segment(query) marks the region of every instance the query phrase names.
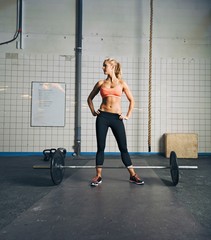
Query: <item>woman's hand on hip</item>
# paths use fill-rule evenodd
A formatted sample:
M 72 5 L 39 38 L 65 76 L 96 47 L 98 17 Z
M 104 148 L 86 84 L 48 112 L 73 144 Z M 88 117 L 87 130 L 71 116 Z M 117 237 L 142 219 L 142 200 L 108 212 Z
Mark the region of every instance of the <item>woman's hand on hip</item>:
M 100 114 L 100 111 L 98 110 L 96 112 L 95 110 L 92 114 L 94 115 L 92 116 L 96 116 Z
M 128 120 L 128 117 L 121 114 L 119 117 L 120 120 Z

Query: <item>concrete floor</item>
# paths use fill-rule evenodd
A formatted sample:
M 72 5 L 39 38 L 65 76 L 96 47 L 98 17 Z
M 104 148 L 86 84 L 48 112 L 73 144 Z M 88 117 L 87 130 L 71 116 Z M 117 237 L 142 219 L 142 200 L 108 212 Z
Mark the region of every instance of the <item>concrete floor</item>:
M 105 169 L 103 175 L 103 183 L 95 188 L 89 186 L 90 180 L 94 175 L 94 169 L 66 170 L 63 182 L 58 186 L 54 186 L 51 181 L 49 170 L 33 170 L 32 165 L 37 164 L 49 164 L 42 161 L 40 156 L 29 156 L 27 157 L 0 157 L 1 164 L 0 173 L 0 240 L 12 240 L 16 239 L 27 240 L 46 240 L 50 239 L 61 240 L 113 240 L 117 239 L 126 240 L 152 240 L 156 239 L 163 240 L 206 240 L 211 239 L 211 178 L 210 173 L 211 157 L 201 157 L 197 160 L 178 159 L 179 165 L 199 165 L 199 170 L 180 170 L 180 182 L 176 187 L 172 185 L 169 170 L 138 169 L 137 173 L 146 181 L 144 187 L 129 183 L 128 178 L 128 172 L 124 169 Z M 134 165 L 169 165 L 168 159 L 158 155 L 132 156 Z M 94 158 L 83 158 L 87 160 L 74 160 L 70 158 L 66 159 L 66 165 L 94 165 Z M 122 164 L 118 156 L 112 156 L 105 160 L 105 166 L 118 166 Z

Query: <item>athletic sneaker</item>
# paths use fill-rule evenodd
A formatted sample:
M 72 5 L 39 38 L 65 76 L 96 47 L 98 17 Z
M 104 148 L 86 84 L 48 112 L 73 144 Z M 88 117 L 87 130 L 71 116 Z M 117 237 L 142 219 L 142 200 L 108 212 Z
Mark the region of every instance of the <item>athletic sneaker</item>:
M 93 178 L 91 182 L 91 186 L 95 186 L 95 187 L 102 183 L 102 178 L 97 176 Z
M 144 181 L 139 178 L 137 174 L 133 175 L 135 176 L 131 176 L 129 181 L 132 183 L 134 183 L 138 185 L 144 185 Z

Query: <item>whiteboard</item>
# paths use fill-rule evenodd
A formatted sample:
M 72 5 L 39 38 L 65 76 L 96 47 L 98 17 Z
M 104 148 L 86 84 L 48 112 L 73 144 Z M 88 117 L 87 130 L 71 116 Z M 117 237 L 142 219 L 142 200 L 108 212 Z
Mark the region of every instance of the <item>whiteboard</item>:
M 32 82 L 32 93 L 31 116 L 31 126 L 64 126 L 65 124 L 65 108 L 66 88 L 65 83 L 43 82 Z

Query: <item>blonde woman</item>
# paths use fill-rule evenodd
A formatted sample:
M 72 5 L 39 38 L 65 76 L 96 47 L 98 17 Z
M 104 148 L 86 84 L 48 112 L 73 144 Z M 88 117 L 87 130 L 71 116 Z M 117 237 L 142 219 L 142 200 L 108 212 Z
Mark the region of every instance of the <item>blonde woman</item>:
M 106 138 L 109 126 L 110 127 L 114 135 L 121 153 L 121 158 L 123 163 L 128 170 L 130 175 L 129 182 L 135 183 L 139 185 L 143 185 L 144 181 L 139 178 L 134 169 L 128 152 L 127 145 L 126 135 L 123 120 L 128 120 L 131 116 L 134 105 L 134 99 L 132 94 L 128 86 L 121 76 L 121 66 L 119 62 L 111 58 L 109 58 L 104 60 L 102 69 L 105 75 L 107 75 L 106 79 L 98 81 L 89 95 L 87 101 L 90 109 L 93 116 L 97 116 L 96 123 L 97 150 L 96 157 L 96 175 L 91 182 L 91 186 L 98 186 L 102 181 L 102 168 L 104 161 L 104 151 L 106 143 Z M 121 97 L 124 92 L 129 102 L 128 110 L 126 115 L 122 115 L 121 104 Z M 100 92 L 102 98 L 102 102 L 99 109 L 96 112 L 95 110 L 93 102 L 94 97 Z

